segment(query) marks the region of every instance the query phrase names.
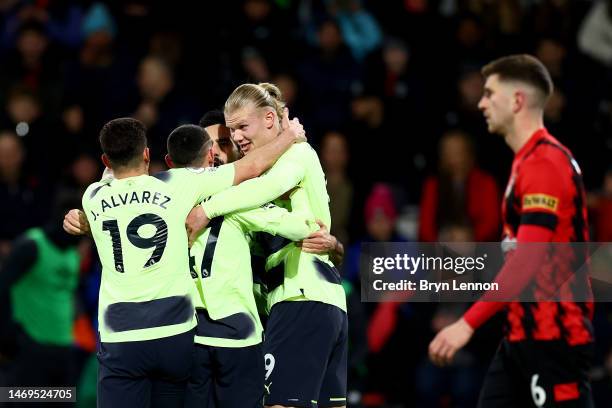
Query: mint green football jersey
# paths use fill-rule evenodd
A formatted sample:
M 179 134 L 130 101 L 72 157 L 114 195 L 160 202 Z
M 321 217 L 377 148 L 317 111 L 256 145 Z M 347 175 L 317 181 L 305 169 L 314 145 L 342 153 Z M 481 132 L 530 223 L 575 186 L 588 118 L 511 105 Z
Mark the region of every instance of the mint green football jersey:
M 192 273 L 199 295 L 195 305 L 198 310 L 198 325 L 194 342 L 205 345 L 223 347 L 247 347 L 261 342 L 263 329 L 259 318 L 257 305 L 253 292 L 253 274 L 251 266 L 250 237 L 253 232 L 263 232 L 271 236 L 279 236 L 292 241 L 301 240 L 319 228 L 312 216 L 306 212 L 289 212 L 272 204 L 268 204 L 256 209 L 237 212 L 212 219 L 210 225 L 190 248 Z M 301 189 L 297 189 L 292 195 L 305 194 Z
M 284 153 L 267 173 L 253 180 L 249 180 L 216 195 L 202 205 L 209 217 L 221 216 L 245 207 L 255 207 L 271 201 L 280 206 L 288 206 L 293 211 L 307 211 L 331 228 L 331 219 L 325 178 L 317 154 L 307 142 L 294 145 Z M 302 252 L 294 243 L 289 243 L 279 250 L 276 245 L 269 246 L 266 264 L 267 274 L 273 273 L 268 279 L 274 283 L 268 286 L 268 309 L 278 302 L 289 300 L 306 301 L 317 301 L 333 305 L 346 311 L 346 298 L 341 283 L 340 277 L 330 261 L 327 255 L 315 255 Z M 302 188 L 305 194 L 289 198 L 284 194 L 296 187 Z M 284 275 L 278 277 L 279 272 Z
M 185 220 L 190 210 L 202 200 L 231 186 L 234 178 L 234 166 L 230 164 L 218 168 L 200 169 L 174 169 L 152 176 L 144 175 L 120 179 L 107 179 L 90 185 L 83 196 L 82 202 L 102 265 L 102 277 L 99 298 L 99 331 L 102 342 L 140 341 L 166 337 L 186 332 L 196 325 L 193 301 L 195 294 L 189 271 L 188 247 Z

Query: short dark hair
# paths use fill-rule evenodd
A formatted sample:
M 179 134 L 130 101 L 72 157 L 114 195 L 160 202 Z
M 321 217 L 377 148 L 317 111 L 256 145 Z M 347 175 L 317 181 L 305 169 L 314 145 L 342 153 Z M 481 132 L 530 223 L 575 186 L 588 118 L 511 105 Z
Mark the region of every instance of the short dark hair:
M 126 167 L 138 161 L 143 151 L 147 146 L 146 127 L 142 122 L 132 118 L 117 118 L 106 123 L 101 130 L 99 139 L 101 147 L 113 166 L 122 167 Z
M 226 126 L 224 114 L 222 110 L 212 110 L 205 113 L 202 117 L 199 122 L 199 127 L 205 128 L 214 125 L 221 125 Z
M 187 124 L 180 126 L 172 131 L 168 137 L 167 142 L 167 147 L 168 153 L 173 162 L 177 167 L 200 166 L 202 158 L 210 148 L 212 144 L 212 140 L 206 131 L 200 126 Z
M 486 78 L 492 75 L 498 74 L 501 80 L 513 80 L 523 82 L 532 86 L 542 93 L 542 98 L 541 105 L 544 106 L 554 89 L 553 82 L 547 68 L 536 58 L 530 55 L 524 54 L 517 54 L 503 57 L 495 60 L 484 66 L 481 71 L 482 75 Z

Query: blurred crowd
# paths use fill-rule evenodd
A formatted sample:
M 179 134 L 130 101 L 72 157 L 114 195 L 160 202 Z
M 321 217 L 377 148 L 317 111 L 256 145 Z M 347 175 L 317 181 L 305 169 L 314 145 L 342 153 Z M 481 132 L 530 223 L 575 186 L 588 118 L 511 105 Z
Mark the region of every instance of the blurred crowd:
M 501 335 L 499 320 L 491 322 L 450 368 L 438 369 L 427 361 L 426 347 L 434 333 L 463 313 L 464 305 L 360 303 L 359 244 L 378 241 L 499 241 L 501 197 L 513 155 L 500 136 L 490 135 L 477 105 L 484 86 L 479 67 L 499 56 L 526 51 L 540 58 L 555 80 L 555 91 L 544 114 L 548 130 L 573 151 L 584 172 L 594 240 L 612 242 L 612 0 L 241 0 L 222 2 L 0 0 L 0 215 L 0 263 L 9 255 L 16 240 L 27 230 L 52 220 L 57 196 L 79 194 L 102 174 L 97 135 L 103 123 L 118 116 L 133 116 L 147 125 L 154 171 L 164 169 L 165 138 L 179 124 L 196 123 L 205 111 L 221 107 L 233 88 L 244 82 L 273 82 L 279 86 L 293 116 L 300 118 L 326 172 L 333 222 L 332 231 L 348 248 L 343 268 L 351 329 L 349 396 L 352 406 L 473 407 L 488 362 Z M 95 397 L 95 361 L 90 357 L 95 348 L 95 316 L 100 267 L 90 241 L 78 243 L 80 267 L 74 336 L 78 382 Z M 612 396 L 612 307 L 598 303 L 596 318 L 598 358 L 593 374 L 595 397 L 604 407 Z

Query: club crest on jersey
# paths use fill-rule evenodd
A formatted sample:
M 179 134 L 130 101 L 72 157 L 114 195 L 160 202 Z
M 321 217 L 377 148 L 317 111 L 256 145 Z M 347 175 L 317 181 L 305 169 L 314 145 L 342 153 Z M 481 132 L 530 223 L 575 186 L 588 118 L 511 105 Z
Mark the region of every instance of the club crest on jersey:
M 522 210 L 541 209 L 556 212 L 558 208 L 559 199 L 555 197 L 545 194 L 528 194 L 523 197 Z

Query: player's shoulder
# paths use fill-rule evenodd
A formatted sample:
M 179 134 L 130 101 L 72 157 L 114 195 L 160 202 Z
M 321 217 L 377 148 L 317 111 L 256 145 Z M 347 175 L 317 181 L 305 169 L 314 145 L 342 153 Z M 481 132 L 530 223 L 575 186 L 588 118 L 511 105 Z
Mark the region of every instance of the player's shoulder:
M 310 144 L 306 142 L 301 142 L 303 143 L 295 143 L 289 148 L 285 154 L 285 155 L 296 156 L 312 155 L 312 154 L 316 155 L 315 151 Z
M 570 167 L 573 160 L 571 153 L 566 147 L 559 143 L 546 141 L 545 143 L 541 143 L 533 152 L 532 154 L 525 158 L 523 165 L 521 166 L 524 171 L 535 172 L 558 172 Z
M 186 175 L 213 174 L 217 172 L 221 172 L 230 169 L 234 164 L 226 164 L 221 166 L 215 167 L 191 167 L 175 168 L 162 172 L 155 174 L 153 177 L 160 179 L 162 181 L 168 181 L 174 179 L 174 180 Z
M 98 181 L 91 184 L 87 187 L 84 193 L 82 198 L 83 202 L 87 202 L 93 199 L 97 196 L 99 192 L 105 188 L 109 188 L 111 183 L 112 179 L 103 179 L 105 180 Z
M 318 161 L 318 156 L 316 152 L 312 146 L 306 142 L 293 144 L 281 157 L 282 161 L 294 164 L 301 164 L 307 167 L 314 161 Z
M 572 159 L 572 153 L 568 148 L 552 136 L 549 135 L 542 139 L 536 146 L 531 154 L 527 156 L 525 162 L 543 162 L 547 161 L 552 162 L 560 162 L 564 164 L 568 164 L 568 159 Z
M 175 168 L 153 174 L 151 177 L 151 181 L 155 183 L 160 183 L 174 185 L 183 182 L 188 182 L 188 176 L 203 173 L 209 170 L 206 168 L 202 168 L 186 167 L 184 168 Z

